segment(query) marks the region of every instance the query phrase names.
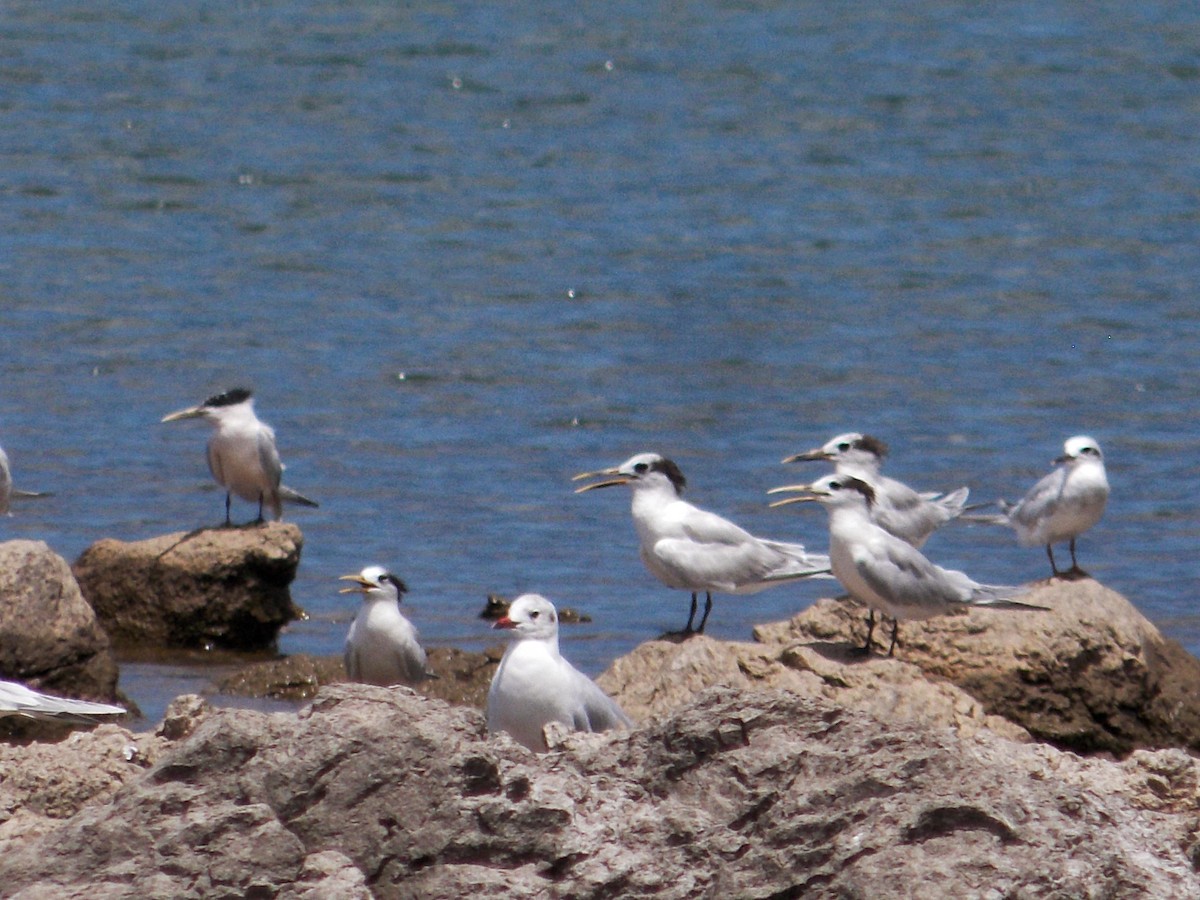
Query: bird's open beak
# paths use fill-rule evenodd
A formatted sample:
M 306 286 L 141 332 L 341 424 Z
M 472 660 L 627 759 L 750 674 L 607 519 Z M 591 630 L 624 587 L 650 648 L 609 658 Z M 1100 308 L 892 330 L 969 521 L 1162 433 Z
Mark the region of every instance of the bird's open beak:
M 1071 461 L 1075 457 L 1065 454 L 1056 458 L 1052 461 L 1052 465 L 1058 465 L 1066 463 Z
M 161 419 L 161 423 L 165 423 L 187 419 L 200 417 L 204 415 L 202 407 L 191 407 L 170 413 Z
M 810 461 L 827 460 L 832 458 L 829 454 L 819 448 L 811 450 L 785 457 L 781 462 L 785 464 L 803 461 Z
M 776 508 L 791 504 L 805 502 L 815 501 L 819 499 L 813 492 L 812 485 L 802 484 L 790 485 L 773 488 L 767 491 L 768 494 L 772 494 L 794 492 L 806 492 L 804 496 L 795 497 L 791 497 L 775 501 L 769 504 L 770 508 Z
M 575 493 L 581 493 L 595 489 L 627 484 L 631 479 L 627 476 L 621 475 L 618 468 L 613 467 L 606 469 L 583 473 L 573 476 L 572 481 L 579 481 L 584 479 L 605 476 L 618 476 L 614 478 L 609 477 L 602 481 L 583 486 L 576 489 Z
M 515 629 L 517 624 L 506 615 L 495 621 L 492 627 L 494 629 Z
M 340 590 L 339 593 L 346 593 L 363 592 L 376 586 L 359 575 L 361 574 L 352 574 L 339 577 L 339 580 L 343 580 L 355 582 L 358 586 L 354 587 L 347 587 Z

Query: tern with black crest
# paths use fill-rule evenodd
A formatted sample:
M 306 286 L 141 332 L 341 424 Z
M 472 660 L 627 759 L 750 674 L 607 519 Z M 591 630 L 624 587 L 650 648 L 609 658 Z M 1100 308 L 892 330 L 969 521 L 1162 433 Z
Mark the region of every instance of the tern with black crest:
M 354 582 L 355 586 L 342 589 L 340 593 L 361 593 L 362 603 L 350 628 L 344 645 L 344 663 L 350 680 L 384 686 L 399 684 L 413 686 L 430 676 L 426 669 L 426 654 L 420 644 L 417 630 L 400 610 L 400 600 L 408 589 L 403 581 L 381 566 L 368 566 L 356 574 L 342 576 L 341 580 Z
M 1012 599 L 1027 593 L 1028 587 L 979 584 L 961 571 L 944 569 L 931 562 L 916 548 L 880 527 L 870 516 L 870 507 L 877 501 L 874 489 L 866 482 L 853 476 L 833 474 L 806 485 L 793 485 L 773 489 L 769 493 L 802 492 L 803 496 L 776 501 L 772 506 L 815 500 L 826 506 L 829 514 L 831 568 L 848 593 L 871 609 L 894 619 L 888 655 L 894 655 L 900 620 L 919 620 L 945 614 L 959 608 L 978 607 L 996 609 L 1045 609 Z M 868 619 L 868 634 L 862 650 L 870 652 L 874 616 Z
M 281 520 L 283 500 L 314 507 L 319 504 L 280 484 L 283 467 L 278 453 L 273 429 L 256 417 L 251 390 L 236 388 L 209 398 L 199 405 L 168 414 L 161 421 L 165 423 L 194 418 L 205 418 L 214 428 L 207 446 L 207 459 L 210 471 L 217 484 L 226 489 L 225 525 L 231 524 L 230 513 L 231 497 L 235 494 L 245 501 L 258 504 L 258 523 L 264 522 L 264 507 L 270 509 L 274 520 Z
M 836 436 L 820 447 L 784 458 L 783 463 L 821 460 L 833 462 L 837 474 L 855 477 L 871 486 L 875 493 L 875 501 L 871 508 L 871 519 L 885 530 L 915 547 L 921 548 L 934 531 L 963 512 L 970 491 L 965 485 L 947 494 L 919 493 L 904 483 L 881 474 L 882 463 L 888 452 L 888 446 L 881 440 L 869 435 L 852 432 Z
M 598 686 L 563 657 L 559 649 L 557 612 L 553 604 L 541 595 L 527 594 L 516 597 L 506 613 L 492 627 L 510 632 L 511 640 L 493 677 L 488 693 L 486 715 L 489 732 L 505 731 L 517 741 L 535 752 L 548 750 L 543 728 L 552 722 L 558 722 L 575 731 L 598 732 L 620 727 L 631 727 L 632 723 L 616 703 Z
M 1080 577 L 1084 575 L 1076 560 L 1076 538 L 1097 524 L 1104 513 L 1109 493 L 1103 455 L 1098 442 L 1088 435 L 1076 435 L 1065 440 L 1063 455 L 1053 461 L 1057 468 L 1038 481 L 1018 503 L 1010 504 L 1000 501 L 1002 514 L 990 516 L 971 516 L 970 520 L 1013 527 L 1021 546 L 1045 546 L 1052 568 L 1052 576 Z M 1073 569 L 1061 573 L 1057 567 L 1051 546 L 1068 540 Z
M 627 483 L 632 489 L 632 514 L 640 545 L 640 556 L 647 569 L 667 587 L 691 591 L 691 612 L 683 633 L 692 633 L 698 595 L 702 590 L 706 596 L 705 610 L 696 632 L 702 634 L 712 606 L 712 593 L 747 594 L 797 580 L 829 573 L 829 557 L 807 551 L 801 544 L 761 539 L 720 516 L 697 507 L 681 499 L 686 480 L 676 463 L 656 453 L 639 453 L 615 467 L 577 475 L 574 480 L 601 477 L 601 481 L 578 488 L 576 493 Z

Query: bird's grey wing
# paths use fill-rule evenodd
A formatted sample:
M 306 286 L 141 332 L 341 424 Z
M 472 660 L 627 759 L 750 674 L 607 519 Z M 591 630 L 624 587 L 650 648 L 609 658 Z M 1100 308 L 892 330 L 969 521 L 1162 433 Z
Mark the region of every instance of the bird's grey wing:
M 259 431 L 257 437 L 257 444 L 259 457 L 262 467 L 267 474 L 273 487 L 278 490 L 280 484 L 283 468 L 277 449 L 273 430 L 264 425 Z
M 1030 527 L 1043 517 L 1061 494 L 1066 478 L 1066 469 L 1058 468 L 1038 481 L 1016 505 L 1007 511 L 1010 521 Z
M 125 708 L 109 704 L 55 697 L 37 692 L 20 684 L 5 681 L 0 683 L 0 715 L 17 715 L 38 719 L 52 719 L 76 722 L 92 722 L 97 717 L 122 715 L 126 712 Z
M 573 726 L 577 731 L 599 732 L 618 727 L 632 728 L 632 722 L 614 701 L 597 685 L 585 675 L 572 667 L 576 689 L 580 692 L 582 703 L 573 715 Z
M 357 651 L 353 639 L 354 633 L 353 625 L 344 646 L 343 660 L 345 669 L 348 676 L 351 680 L 358 680 L 359 676 L 359 669 Z
M 930 614 L 942 611 L 950 604 L 962 602 L 969 596 L 969 588 L 959 583 L 954 574 L 935 565 L 914 548 L 898 539 L 876 547 L 876 552 L 856 554 L 854 564 L 859 575 L 875 593 L 895 607 L 912 609 L 916 613 L 923 611 Z
M 9 508 L 9 503 L 12 492 L 12 483 L 10 469 L 7 457 L 3 449 L 0 449 L 0 514 L 4 514 L 8 512 Z
M 395 647 L 395 661 L 406 683 L 415 684 L 423 680 L 426 675 L 426 655 L 415 637 L 406 645 Z
M 286 485 L 280 484 L 278 489 L 278 493 L 281 499 L 285 501 L 313 508 L 319 508 L 319 503 L 303 495 Z

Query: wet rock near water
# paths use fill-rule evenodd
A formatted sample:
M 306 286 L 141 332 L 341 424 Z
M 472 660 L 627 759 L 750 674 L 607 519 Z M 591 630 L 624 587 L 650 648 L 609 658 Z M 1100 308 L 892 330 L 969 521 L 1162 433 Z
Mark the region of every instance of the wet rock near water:
M 300 715 L 212 709 L 185 740 L 166 748 L 152 767 L 71 818 L 0 853 L 0 881 L 13 896 L 58 898 L 255 896 L 316 897 L 772 896 L 862 897 L 942 896 L 1196 896 L 1200 887 L 1195 867 L 1197 763 L 1181 751 L 1137 752 L 1124 762 L 1081 758 L 1044 745 L 1015 743 L 981 730 L 971 737 L 905 720 L 885 720 L 784 691 L 715 688 L 632 732 L 568 736 L 549 754 L 535 755 L 503 736 L 487 737 L 480 712 L 385 688 L 343 684 L 326 689 Z
M 273 646 L 281 627 L 304 614 L 291 600 L 289 589 L 300 560 L 302 536 L 297 525 L 275 522 L 253 527 L 203 529 L 132 542 L 104 539 L 87 548 L 74 565 L 75 575 L 84 594 L 116 644 L 235 649 L 254 649 Z

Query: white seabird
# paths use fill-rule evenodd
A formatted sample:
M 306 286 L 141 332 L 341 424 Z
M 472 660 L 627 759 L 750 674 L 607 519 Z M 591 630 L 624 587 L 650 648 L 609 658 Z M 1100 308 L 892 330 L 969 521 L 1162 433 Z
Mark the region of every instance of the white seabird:
M 400 598 L 408 590 L 404 582 L 381 566 L 367 566 L 360 573 L 342 576 L 342 580 L 355 582 L 356 586 L 342 589 L 341 593 L 362 593 L 362 603 L 348 632 L 344 648 L 345 668 L 351 680 L 385 686 L 397 684 L 412 686 L 427 678 L 426 654 L 420 644 L 417 630 L 400 611 Z

